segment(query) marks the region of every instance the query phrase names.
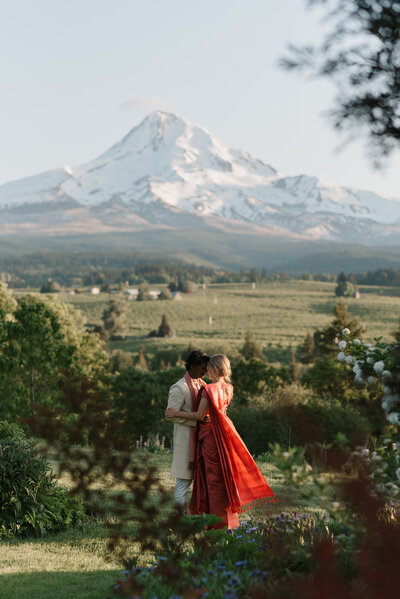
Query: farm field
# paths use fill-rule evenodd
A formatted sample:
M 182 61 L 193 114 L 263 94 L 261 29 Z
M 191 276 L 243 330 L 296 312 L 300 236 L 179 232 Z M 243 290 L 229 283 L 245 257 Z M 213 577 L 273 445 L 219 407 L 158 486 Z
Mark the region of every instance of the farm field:
M 128 311 L 129 340 L 122 342 L 114 342 L 112 346 L 135 352 L 141 343 L 163 347 L 179 346 L 183 348 L 194 341 L 206 348 L 227 348 L 235 350 L 242 345 L 246 331 L 250 331 L 264 349 L 277 347 L 288 348 L 299 345 L 306 335 L 318 327 L 325 327 L 333 318 L 332 310 L 337 300 L 334 294 L 335 283 L 295 280 L 284 282 L 271 282 L 257 285 L 253 291 L 250 284 L 230 284 L 212 285 L 191 294 L 184 294 L 182 301 L 149 301 L 139 302 L 126 300 Z M 400 316 L 400 292 L 399 288 L 360 287 L 361 297 L 357 299 L 348 298 L 344 300 L 352 316 L 358 316 L 367 329 L 365 338 L 371 341 L 378 335 L 390 340 L 393 331 L 397 329 Z M 75 295 L 61 293 L 56 296 L 62 301 L 68 302 L 81 311 L 89 324 L 100 324 L 103 311 L 109 299 L 124 299 L 124 295 L 113 295 L 102 293 L 97 296 L 86 293 Z M 158 327 L 164 313 L 176 335 L 173 339 L 144 339 L 150 331 Z
M 15 540 L 2 543 L 2 550 L 0 554 L 0 599 L 103 599 L 110 595 L 110 590 L 124 567 L 106 555 L 106 530 L 101 522 L 93 521 L 82 528 L 37 539 Z M 258 460 L 259 466 L 280 500 L 279 504 L 256 508 L 253 512 L 254 516 L 261 519 L 264 514 L 297 511 L 317 514 L 323 512 L 317 505 L 307 504 L 296 489 L 285 487 L 283 476 L 277 468 L 267 461 Z M 151 460 L 156 463 L 163 485 L 171 489 L 171 500 L 174 481 L 169 476 L 171 453 L 152 455 Z M 146 557 L 142 556 L 137 563 L 146 564 Z M 68 480 L 64 477 L 61 482 L 68 485 Z

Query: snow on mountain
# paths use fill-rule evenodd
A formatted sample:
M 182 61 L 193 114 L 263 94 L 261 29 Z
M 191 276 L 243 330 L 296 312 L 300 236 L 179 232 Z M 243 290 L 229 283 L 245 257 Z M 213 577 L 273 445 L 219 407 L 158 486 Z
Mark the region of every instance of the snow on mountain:
M 217 217 L 264 227 L 269 230 L 298 234 L 306 238 L 321 239 L 354 240 L 354 235 L 362 237 L 368 232 L 367 242 L 377 243 L 392 240 L 400 231 L 400 201 L 366 191 L 335 186 L 320 179 L 304 175 L 286 177 L 272 167 L 242 151 L 233 150 L 215 138 L 203 128 L 196 126 L 173 114 L 155 111 L 107 151 L 89 163 L 73 168 L 68 166 L 0 186 L 0 231 L 2 224 L 22 223 L 24 213 L 29 220 L 34 204 L 36 213 L 38 204 L 45 212 L 59 208 L 64 225 L 83 214 L 88 218 L 96 218 L 117 228 L 123 225 L 141 227 L 163 224 L 170 227 L 185 226 L 185 218 L 191 215 L 208 220 Z M 47 223 L 51 228 L 51 218 L 47 215 Z

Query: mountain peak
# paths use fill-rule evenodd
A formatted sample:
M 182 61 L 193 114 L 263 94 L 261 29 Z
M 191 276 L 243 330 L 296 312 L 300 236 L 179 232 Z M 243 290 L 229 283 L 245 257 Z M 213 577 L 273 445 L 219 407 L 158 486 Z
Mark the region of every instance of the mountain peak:
M 63 210 L 67 200 L 74 210 L 101 207 L 101 218 L 114 218 L 112 226 L 119 227 L 126 221 L 128 226 L 165 226 L 174 228 L 197 219 L 197 224 L 211 218 L 214 223 L 230 223 L 256 229 L 264 228 L 282 236 L 295 234 L 311 239 L 319 238 L 344 240 L 357 234 L 362 238 L 368 233 L 370 243 L 385 243 L 400 233 L 400 203 L 372 193 L 335 186 L 315 177 L 301 175 L 286 177 L 261 160 L 254 158 L 244 151 L 232 149 L 209 133 L 205 128 L 195 125 L 171 112 L 157 110 L 149 114 L 120 140 L 104 153 L 86 164 L 72 168 L 68 165 L 60 169 L 0 186 L 0 208 L 3 220 L 9 218 L 12 224 L 14 215 L 6 216 L 10 208 L 19 207 L 19 213 L 23 213 L 27 204 L 48 206 L 42 210 L 50 210 L 49 202 Z M 60 223 L 69 218 L 63 212 L 59 219 Z M 111 216 L 119 210 L 120 214 Z

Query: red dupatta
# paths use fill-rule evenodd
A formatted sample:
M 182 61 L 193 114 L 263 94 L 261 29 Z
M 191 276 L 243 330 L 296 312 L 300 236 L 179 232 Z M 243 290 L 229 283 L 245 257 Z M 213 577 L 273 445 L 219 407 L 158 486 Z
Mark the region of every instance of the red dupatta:
M 196 457 L 197 437 L 197 426 L 190 428 L 190 437 L 189 460 L 189 465 L 193 465 L 195 461 Z M 187 371 L 184 377 L 188 385 L 190 391 L 191 397 L 191 411 L 194 412 L 198 409 L 196 406 L 197 405 L 198 407 L 197 396 L 201 394 L 195 389 L 191 377 Z M 202 388 L 206 384 L 204 380 L 199 378 L 200 388 Z
M 219 408 L 218 389 L 215 384 L 205 385 L 205 390 L 209 399 L 211 422 L 218 450 L 228 497 L 229 507 L 233 512 L 243 513 L 255 506 L 266 502 L 277 503 L 278 501 L 253 459 L 229 417 Z M 197 404 L 200 404 L 200 392 L 197 398 Z

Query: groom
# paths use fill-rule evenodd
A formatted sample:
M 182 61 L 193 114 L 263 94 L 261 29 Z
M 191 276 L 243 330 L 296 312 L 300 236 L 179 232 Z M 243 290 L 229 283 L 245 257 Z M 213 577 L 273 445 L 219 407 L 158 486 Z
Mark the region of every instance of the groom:
M 185 513 L 187 504 L 186 498 L 193 476 L 193 471 L 189 464 L 190 459 L 191 427 L 196 427 L 196 421 L 175 417 L 167 419 L 174 423 L 173 444 L 173 455 L 171 471 L 171 477 L 176 478 L 175 493 L 175 502 Z M 168 404 L 167 408 L 174 408 L 179 411 L 192 411 L 192 398 L 194 394 L 196 395 L 201 386 L 205 384 L 202 378 L 206 374 L 209 356 L 200 350 L 194 350 L 188 356 L 185 365 L 187 373 L 184 377 L 171 386 L 169 393 Z

